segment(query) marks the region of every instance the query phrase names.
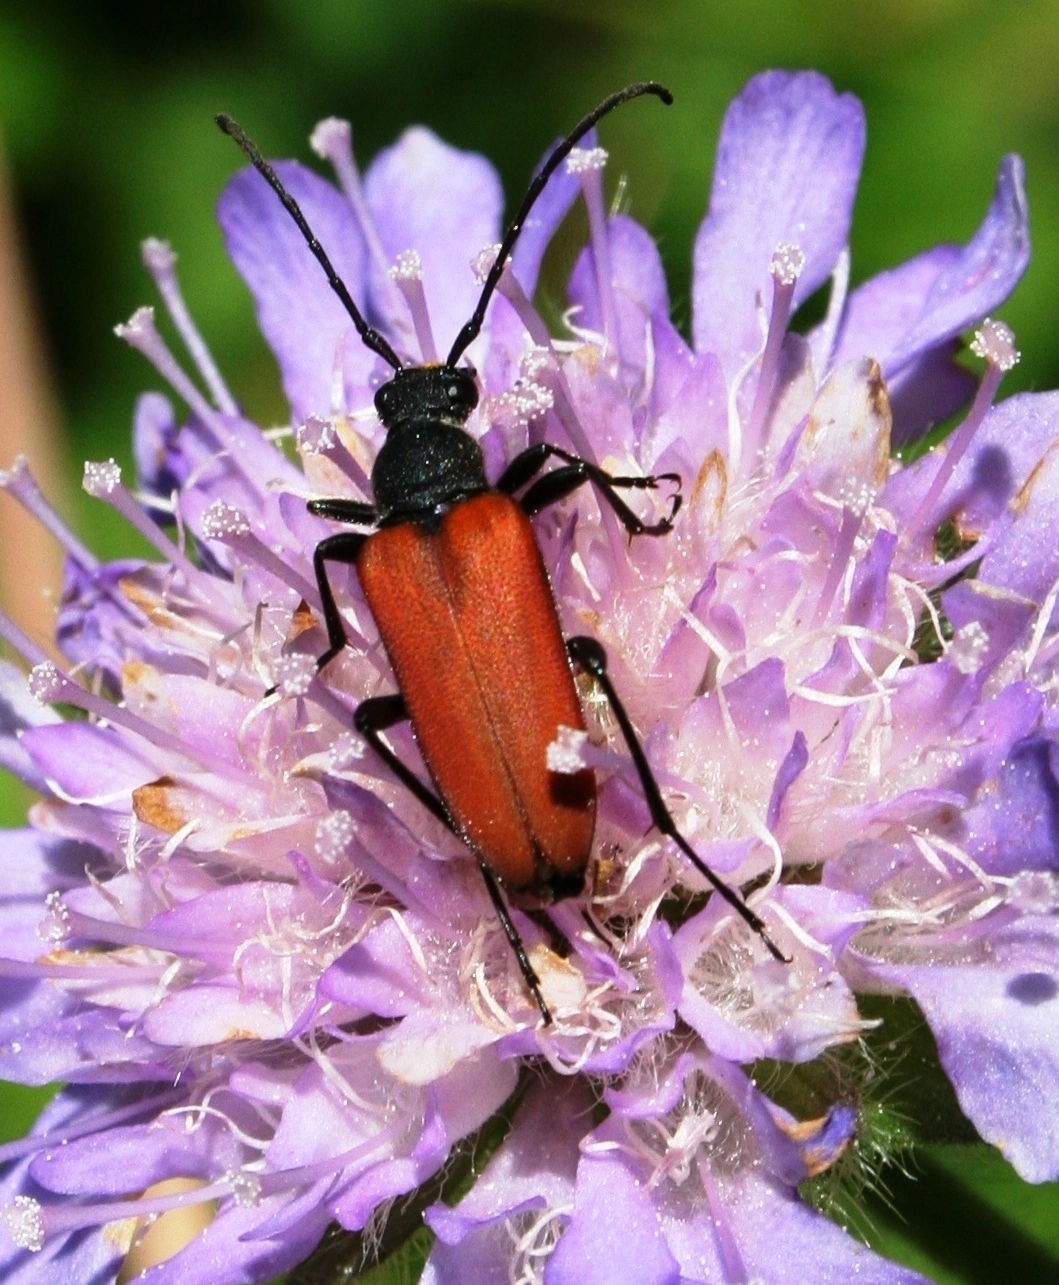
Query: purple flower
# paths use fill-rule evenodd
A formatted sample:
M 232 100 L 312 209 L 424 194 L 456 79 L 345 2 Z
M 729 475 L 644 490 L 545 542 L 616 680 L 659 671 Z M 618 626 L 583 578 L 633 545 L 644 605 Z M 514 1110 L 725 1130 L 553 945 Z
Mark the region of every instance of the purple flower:
M 118 332 L 156 366 L 187 409 L 148 393 L 135 414 L 136 484 L 112 462 L 86 464 L 84 485 L 149 539 L 161 561 L 101 566 L 53 514 L 20 461 L 3 481 L 65 543 L 70 559 L 57 632 L 67 665 L 55 665 L 8 621 L 2 634 L 28 668 L 0 667 L 0 760 L 40 792 L 27 829 L 7 836 L 0 873 L 0 1075 L 30 1083 L 67 1083 L 29 1138 L 6 1147 L 4 1280 L 94 1282 L 114 1273 L 152 1214 L 215 1202 L 209 1230 L 139 1278 L 151 1285 L 264 1281 L 307 1257 L 329 1224 L 378 1236 L 390 1202 L 417 1191 L 506 1103 L 511 1129 L 463 1200 L 426 1210 L 435 1239 L 427 1282 L 910 1282 L 922 1279 L 868 1251 L 802 1199 L 803 1183 L 857 1151 L 866 1084 L 801 1117 L 746 1069 L 810 1064 L 855 1048 L 871 1027 L 857 996 L 908 993 L 922 1006 L 964 1113 L 1031 1182 L 1059 1176 L 1059 723 L 1054 695 L 1059 654 L 1059 394 L 1024 395 L 993 406 L 1001 376 L 1018 358 L 1008 328 L 988 319 L 1026 268 L 1028 240 L 1020 161 L 1006 157 L 981 227 L 966 246 L 941 246 L 849 292 L 848 226 L 865 138 L 860 105 L 816 74 L 772 72 L 753 79 L 725 117 L 709 211 L 694 245 L 693 348 L 672 327 L 661 263 L 649 235 L 626 215 L 604 216 L 600 151 L 591 138 L 549 186 L 524 231 L 470 356 L 483 395 L 469 422 L 493 476 L 528 443 L 553 441 L 619 475 L 680 473 L 685 503 L 671 535 L 631 541 L 586 487 L 535 521 L 564 632 L 597 636 L 679 827 L 705 862 L 748 899 L 789 961 L 783 964 L 652 825 L 623 741 L 586 689 L 589 734 L 565 733 L 549 752 L 553 771 L 599 771 L 597 832 L 586 892 L 533 915 L 512 910 L 554 1021 L 542 1023 L 470 856 L 351 731 L 354 705 L 395 685 L 355 576 L 333 577 L 350 645 L 321 675 L 314 662 L 327 645 L 311 554 L 334 526 L 306 511 L 310 497 L 371 498 L 367 479 L 384 436 L 371 400 L 388 369 L 358 338 L 294 225 L 253 169 L 235 175 L 220 199 L 220 224 L 280 365 L 292 423 L 265 434 L 244 419 L 183 306 L 169 248 L 149 241 L 144 257 L 200 377 L 187 376 L 142 309 Z M 500 238 L 500 189 L 490 165 L 414 128 L 358 178 L 344 122 L 325 121 L 312 136 L 340 187 L 290 161 L 277 167 L 367 318 L 410 361 L 443 354 L 476 302 L 482 253 Z M 577 197 L 587 201 L 591 240 L 574 267 L 564 337 L 550 337 L 531 302 L 544 247 Z M 971 403 L 945 444 L 905 465 L 890 455 Z M 825 320 L 805 336 L 789 328 L 795 308 L 830 282 Z M 967 328 L 986 370 L 978 385 L 955 358 Z M 415 761 L 410 736 L 393 728 L 394 747 Z M 56 703 L 89 716 L 59 721 Z

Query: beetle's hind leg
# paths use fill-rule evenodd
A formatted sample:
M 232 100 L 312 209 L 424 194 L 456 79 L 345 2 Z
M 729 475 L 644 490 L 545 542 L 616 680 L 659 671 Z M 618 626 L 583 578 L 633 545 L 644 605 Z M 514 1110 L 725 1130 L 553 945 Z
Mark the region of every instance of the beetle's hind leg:
M 571 659 L 600 684 L 614 713 L 637 772 L 653 823 L 664 834 L 675 842 L 693 865 L 710 883 L 714 889 L 760 937 L 774 958 L 785 963 L 791 962 L 770 938 L 763 920 L 751 909 L 737 892 L 721 879 L 704 863 L 678 829 L 666 804 L 635 730 L 609 678 L 605 650 L 596 639 L 585 636 L 576 636 L 567 640 L 567 649 Z
M 410 792 L 451 832 L 460 838 L 442 802 L 399 757 L 380 735 L 384 730 L 408 719 L 404 697 L 398 694 L 366 698 L 354 711 L 354 726 Z M 552 1018 L 541 990 L 540 980 L 530 961 L 496 879 L 486 864 L 479 858 L 478 865 L 497 916 L 520 970 L 546 1025 L 551 1025 Z

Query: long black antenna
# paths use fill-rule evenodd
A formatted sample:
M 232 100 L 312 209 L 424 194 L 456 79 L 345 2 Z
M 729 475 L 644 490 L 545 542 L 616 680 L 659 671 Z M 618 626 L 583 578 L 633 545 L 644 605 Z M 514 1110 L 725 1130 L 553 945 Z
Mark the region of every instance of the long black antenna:
M 322 246 L 310 228 L 298 204 L 286 189 L 276 173 L 238 124 L 228 114 L 220 113 L 215 118 L 220 129 L 234 140 L 257 170 L 273 189 L 301 232 L 310 250 L 325 272 L 328 282 L 352 319 L 355 327 L 364 344 L 384 359 L 390 366 L 399 371 L 403 368 L 402 363 L 385 338 L 376 330 L 368 325 L 355 304 L 346 286 L 337 273 Z
M 452 366 L 479 334 L 489 301 L 499 281 L 529 212 L 540 195 L 552 174 L 577 143 L 601 118 L 626 101 L 651 93 L 667 105 L 672 105 L 673 96 L 665 86 L 653 81 L 632 84 L 608 97 L 578 123 L 568 136 L 557 145 L 531 183 L 519 210 L 506 232 L 493 264 L 486 278 L 474 313 L 459 333 L 447 359 L 447 364 Z

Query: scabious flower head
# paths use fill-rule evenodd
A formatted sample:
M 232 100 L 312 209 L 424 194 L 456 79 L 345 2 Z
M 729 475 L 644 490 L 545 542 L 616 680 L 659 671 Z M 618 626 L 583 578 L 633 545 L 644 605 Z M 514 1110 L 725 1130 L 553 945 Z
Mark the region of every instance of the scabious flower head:
M 548 753 L 552 771 L 598 771 L 597 834 L 584 894 L 532 915 L 512 911 L 555 1021 L 541 1022 L 471 857 L 352 731 L 352 709 L 395 684 L 354 574 L 331 568 L 350 646 L 321 674 L 314 663 L 327 644 L 312 551 L 336 528 L 305 507 L 321 494 L 370 501 L 370 469 L 384 437 L 372 404 L 387 367 L 363 345 L 276 197 L 252 169 L 237 174 L 220 198 L 219 221 L 280 367 L 291 423 L 264 433 L 244 419 L 182 303 L 170 250 L 149 241 L 144 258 L 198 372 L 189 378 L 142 309 L 118 332 L 151 360 L 185 407 L 149 392 L 135 410 L 135 480 L 110 461 L 87 464 L 84 484 L 152 542 L 161 560 L 101 564 L 53 516 L 20 461 L 3 483 L 63 539 L 69 553 L 55 664 L 8 621 L 3 633 L 24 664 L 4 664 L 0 761 L 40 791 L 26 830 L 6 835 L 0 872 L 0 1075 L 29 1083 L 66 1083 L 29 1138 L 4 1148 L 5 1280 L 107 1280 L 154 1215 L 213 1201 L 210 1228 L 140 1278 L 148 1283 L 263 1281 L 308 1256 L 330 1223 L 380 1239 L 390 1204 L 420 1190 L 501 1110 L 510 1128 L 460 1203 L 431 1205 L 427 1282 L 911 1282 L 920 1278 L 877 1257 L 803 1200 L 799 1188 L 856 1144 L 864 1106 L 848 1083 L 817 1115 L 796 1117 L 748 1069 L 814 1064 L 857 1046 L 869 1026 L 858 995 L 911 994 L 924 1011 L 964 1113 L 1032 1182 L 1059 1175 L 1059 874 L 1055 842 L 1059 394 L 993 398 L 1018 353 L 996 310 L 1026 267 L 1028 240 L 1020 161 L 1003 159 L 992 204 L 968 244 L 935 248 L 849 292 L 848 229 L 865 136 L 860 105 L 815 74 L 766 73 L 750 82 L 725 117 L 710 205 L 694 246 L 692 345 L 675 330 L 656 247 L 637 222 L 602 205 L 603 152 L 588 138 L 535 207 L 470 356 L 483 394 L 469 422 L 493 478 L 527 444 L 550 440 L 620 476 L 680 474 L 685 502 L 670 535 L 632 540 L 587 487 L 535 519 L 564 631 L 597 637 L 682 835 L 729 885 L 742 888 L 789 961 L 780 962 L 652 823 L 624 744 L 599 693 L 583 684 L 588 734 L 564 733 Z M 323 121 L 312 137 L 340 186 L 292 162 L 276 166 L 366 317 L 411 361 L 441 353 L 471 313 L 500 232 L 501 191 L 491 166 L 413 128 L 358 177 L 345 122 Z M 573 268 L 564 336 L 551 337 L 531 303 L 544 248 L 576 198 L 587 201 L 591 239 Z M 825 318 L 805 335 L 790 328 L 798 305 L 830 282 Z M 969 404 L 957 429 L 934 451 L 893 455 Z M 954 359 L 967 329 L 983 375 Z M 395 727 L 393 746 L 414 762 L 412 738 Z

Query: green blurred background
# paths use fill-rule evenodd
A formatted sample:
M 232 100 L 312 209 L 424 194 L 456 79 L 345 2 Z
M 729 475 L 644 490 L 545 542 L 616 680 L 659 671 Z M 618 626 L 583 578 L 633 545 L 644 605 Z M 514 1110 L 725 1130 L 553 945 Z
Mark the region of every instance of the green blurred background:
M 869 121 L 868 149 L 852 235 L 854 283 L 941 240 L 967 240 L 987 207 L 1000 154 L 1014 149 L 1026 158 L 1034 254 L 1031 270 L 1001 314 L 1015 329 L 1024 358 L 1004 390 L 1059 386 L 1059 313 L 1052 296 L 1059 263 L 1059 2 L 966 0 L 743 0 L 428 0 L 0 0 L 0 132 L 60 412 L 66 488 L 58 502 L 97 553 L 110 557 L 133 549 L 127 533 L 77 489 L 82 460 L 112 455 L 127 465 L 130 413 L 136 393 L 158 384 L 146 365 L 114 338 L 111 327 L 153 296 L 137 254 L 140 239 L 155 234 L 174 243 L 187 299 L 237 397 L 263 425 L 283 421 L 285 409 L 274 364 L 256 332 L 248 297 L 225 259 L 212 215 L 217 194 L 240 158 L 211 122 L 218 109 L 236 115 L 270 155 L 310 158 L 306 139 L 316 119 L 333 114 L 351 118 L 361 165 L 412 121 L 426 122 L 453 144 L 482 151 L 497 164 L 510 199 L 517 198 L 545 144 L 609 91 L 633 79 L 658 78 L 675 91 L 673 109 L 638 103 L 605 123 L 603 140 L 611 152 L 610 181 L 627 174 L 629 208 L 659 237 L 677 321 L 688 325 L 690 244 L 706 202 L 716 134 L 726 103 L 752 73 L 764 68 L 814 66 L 863 99 Z M 1028 1188 L 986 1147 L 932 1146 L 909 1175 L 890 1173 L 890 1202 L 875 1201 L 869 1212 L 874 1244 L 941 1282 L 1059 1282 L 1059 1202 L 1055 1188 Z M 14 1090 L 0 1101 L 0 1126 L 8 1136 L 24 1130 L 40 1096 Z M 12 785 L 0 782 L 0 820 L 17 825 L 27 800 Z M 564 264 L 559 253 L 542 288 L 559 298 Z

